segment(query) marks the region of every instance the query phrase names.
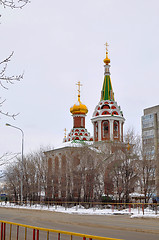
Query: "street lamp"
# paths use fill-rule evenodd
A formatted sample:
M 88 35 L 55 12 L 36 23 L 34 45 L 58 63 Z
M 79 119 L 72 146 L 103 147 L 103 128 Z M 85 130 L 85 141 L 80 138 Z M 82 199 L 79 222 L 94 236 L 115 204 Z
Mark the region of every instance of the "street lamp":
M 24 163 L 23 159 L 24 161 L 23 157 L 24 145 L 24 133 L 22 129 L 20 128 L 7 123 L 6 122 L 6 126 L 7 126 L 20 130 L 22 134 L 22 148 L 21 152 L 22 156 L 21 167 L 21 205 L 23 202 L 23 175 Z

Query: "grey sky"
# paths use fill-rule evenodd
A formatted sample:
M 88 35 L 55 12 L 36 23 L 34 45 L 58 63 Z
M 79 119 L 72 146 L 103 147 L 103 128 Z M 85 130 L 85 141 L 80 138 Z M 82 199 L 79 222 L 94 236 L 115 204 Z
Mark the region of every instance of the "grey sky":
M 141 130 L 140 119 L 144 108 L 159 104 L 158 90 L 159 88 L 158 71 L 159 59 L 159 4 L 158 0 L 135 0 L 131 1 L 127 0 L 79 0 L 57 1 L 49 0 L 45 3 L 41 0 L 32 0 L 31 3 L 21 10 L 14 10 L 1 8 L 1 16 L 0 34 L 1 50 L 0 59 L 2 60 L 14 51 L 14 55 L 8 67 L 8 73 L 13 74 L 17 74 L 25 72 L 24 78 L 22 81 L 10 86 L 8 91 L 1 89 L 1 97 L 8 99 L 2 109 L 14 113 L 20 112 L 20 115 L 14 120 L 1 116 L 0 123 L 0 130 L 1 134 L 0 143 L 0 152 L 1 154 L 7 151 L 18 152 L 21 150 L 20 142 L 21 138 L 21 133 L 4 125 L 7 122 L 23 129 L 25 134 L 25 153 L 38 149 L 40 145 L 47 146 L 56 146 L 62 142 L 64 134 L 65 126 L 69 132 L 72 127 L 72 119 L 69 109 L 77 100 L 77 89 L 76 82 L 80 80 L 83 85 L 81 92 L 81 101 L 87 106 L 89 111 L 86 120 L 86 128 L 93 134 L 92 122 L 90 121 L 95 107 L 99 101 L 103 80 L 103 60 L 105 56 L 105 42 L 109 42 L 109 56 L 111 60 L 111 77 L 115 98 L 123 111 L 126 120 L 125 125 L 125 130 L 132 126 L 139 134 Z

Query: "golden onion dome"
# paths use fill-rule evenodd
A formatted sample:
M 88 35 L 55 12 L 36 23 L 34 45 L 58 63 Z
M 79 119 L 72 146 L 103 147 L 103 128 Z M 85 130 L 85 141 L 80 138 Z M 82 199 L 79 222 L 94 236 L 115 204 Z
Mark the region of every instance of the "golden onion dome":
M 108 52 L 106 52 L 106 57 L 103 61 L 107 66 L 110 62 L 110 59 L 108 57 Z
M 78 95 L 78 102 L 71 107 L 70 110 L 70 111 L 73 115 L 78 114 L 82 114 L 86 115 L 88 111 L 87 107 L 85 106 L 87 105 L 82 104 L 80 100 L 80 95 Z

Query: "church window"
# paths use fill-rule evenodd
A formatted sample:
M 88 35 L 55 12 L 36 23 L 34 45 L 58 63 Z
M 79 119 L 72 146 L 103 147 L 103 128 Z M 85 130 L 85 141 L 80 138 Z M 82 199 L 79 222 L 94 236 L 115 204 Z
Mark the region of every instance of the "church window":
M 109 134 L 109 121 L 107 120 L 108 121 L 104 121 L 103 124 L 103 136 L 104 138 L 108 138 Z
M 114 121 L 114 137 L 117 138 L 118 138 L 118 134 L 119 126 L 119 122 L 118 121 Z

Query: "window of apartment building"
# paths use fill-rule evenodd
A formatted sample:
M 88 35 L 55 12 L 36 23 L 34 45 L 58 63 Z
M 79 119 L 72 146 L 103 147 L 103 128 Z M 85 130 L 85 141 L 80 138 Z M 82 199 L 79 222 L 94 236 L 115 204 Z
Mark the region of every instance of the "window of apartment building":
M 144 145 L 148 144 L 149 145 L 153 145 L 154 143 L 154 139 L 152 138 L 147 138 L 149 139 L 144 139 L 143 142 Z
M 154 114 L 147 114 L 149 115 L 142 116 L 142 128 L 147 128 L 155 126 L 154 125 Z
M 142 136 L 144 141 L 144 139 L 154 138 L 154 129 L 150 130 L 143 131 Z

